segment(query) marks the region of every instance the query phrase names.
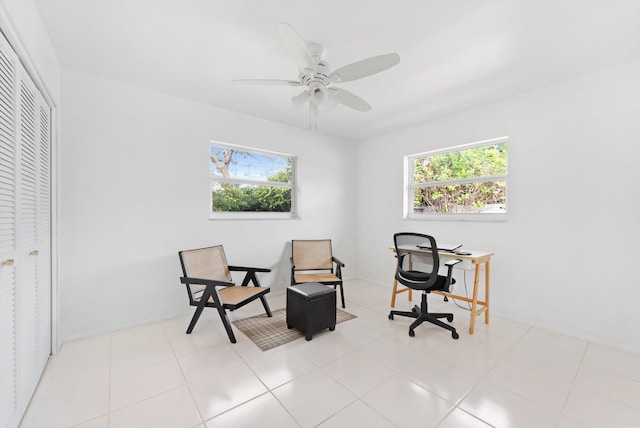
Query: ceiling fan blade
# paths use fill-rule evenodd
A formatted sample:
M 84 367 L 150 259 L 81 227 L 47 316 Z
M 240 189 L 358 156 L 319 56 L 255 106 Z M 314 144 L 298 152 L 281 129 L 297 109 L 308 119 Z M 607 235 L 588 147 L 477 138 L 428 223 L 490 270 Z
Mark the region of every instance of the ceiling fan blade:
M 332 93 L 334 90 L 335 96 L 340 102 L 346 106 L 358 111 L 365 112 L 370 110 L 371 106 L 365 101 L 361 98 L 354 94 L 346 90 L 339 88 L 331 88 Z
M 323 105 L 319 109 L 321 113 L 326 113 L 331 111 L 335 109 L 340 102 L 339 98 L 336 94 L 338 88 L 328 88 L 328 95 L 327 99 Z
M 308 91 L 304 91 L 299 94 L 293 97 L 292 99 L 293 105 L 297 108 L 301 109 L 310 98 L 310 92 Z
M 329 80 L 333 82 L 345 82 L 354 80 L 369 76 L 385 70 L 394 66 L 400 62 L 400 56 L 396 53 L 391 54 L 386 54 L 373 57 L 356 62 L 339 68 L 329 75 Z
M 295 59 L 300 70 L 309 70 L 315 73 L 316 71 L 316 65 L 306 43 L 304 41 L 290 24 L 286 23 L 280 23 L 278 28 L 279 34 L 286 48 Z
M 270 79 L 235 79 L 231 81 L 234 83 L 260 85 L 285 86 L 303 86 L 299 81 L 286 80 Z

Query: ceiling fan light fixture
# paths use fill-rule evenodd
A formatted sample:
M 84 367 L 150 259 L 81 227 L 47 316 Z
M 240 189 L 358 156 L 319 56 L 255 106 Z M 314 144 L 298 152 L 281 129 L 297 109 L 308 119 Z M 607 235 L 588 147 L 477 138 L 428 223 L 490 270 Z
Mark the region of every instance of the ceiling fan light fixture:
M 327 102 L 328 96 L 328 92 L 325 86 L 318 82 L 312 82 L 309 86 L 311 94 L 311 102 L 317 106 L 321 106 Z

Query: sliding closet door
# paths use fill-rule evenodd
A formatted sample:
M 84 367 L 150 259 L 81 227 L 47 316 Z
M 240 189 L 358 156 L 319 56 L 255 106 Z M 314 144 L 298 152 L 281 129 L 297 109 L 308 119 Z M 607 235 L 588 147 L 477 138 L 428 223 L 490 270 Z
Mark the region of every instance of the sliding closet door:
M 12 428 L 17 426 L 36 387 L 51 351 L 51 255 L 50 165 L 51 141 L 50 110 L 39 91 L 4 38 L 0 35 L 0 239 L 0 347 L 0 428 Z

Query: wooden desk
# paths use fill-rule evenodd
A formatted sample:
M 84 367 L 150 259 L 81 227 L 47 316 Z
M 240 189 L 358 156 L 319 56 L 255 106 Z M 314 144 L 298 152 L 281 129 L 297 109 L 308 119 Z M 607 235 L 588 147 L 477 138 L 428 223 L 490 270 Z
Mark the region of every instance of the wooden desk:
M 462 260 L 462 262 L 454 267 L 475 271 L 474 276 L 473 293 L 472 298 L 439 291 L 432 291 L 432 293 L 471 303 L 471 308 L 469 334 L 474 334 L 475 322 L 477 316 L 483 313 L 485 314 L 485 324 L 489 323 L 490 270 L 490 260 L 494 253 L 480 251 L 464 250 L 471 253 L 470 255 L 457 255 L 453 253 L 443 251 L 439 251 L 438 254 L 441 260 L 456 259 Z M 394 278 L 391 304 L 391 308 L 395 307 L 396 294 L 408 292 L 408 300 L 412 301 L 412 289 L 408 288 L 403 288 L 398 291 L 398 282 Z M 481 273 L 483 265 L 485 269 L 485 284 L 484 301 L 478 299 L 478 292 Z M 414 247 L 410 248 L 406 247 L 401 248 L 411 253 L 421 254 L 430 254 L 429 250 Z M 395 247 L 390 247 L 391 250 L 395 252 Z

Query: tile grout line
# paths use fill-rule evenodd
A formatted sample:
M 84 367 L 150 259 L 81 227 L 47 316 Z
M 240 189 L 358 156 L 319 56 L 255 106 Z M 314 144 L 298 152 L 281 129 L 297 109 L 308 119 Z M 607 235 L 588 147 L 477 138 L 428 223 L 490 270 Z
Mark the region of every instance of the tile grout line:
M 181 364 L 180 363 L 177 355 L 173 345 L 169 339 L 164 322 L 161 325 L 163 332 L 171 350 L 177 365 L 178 365 L 181 374 L 190 396 L 193 404 L 197 412 L 198 416 L 200 420 L 200 424 L 204 426 L 205 422 L 203 416 L 200 411 L 197 405 L 193 391 L 192 391 Z M 177 387 L 170 390 L 178 389 L 180 387 Z M 159 393 L 155 396 L 160 395 Z

